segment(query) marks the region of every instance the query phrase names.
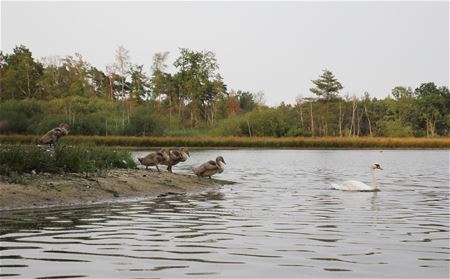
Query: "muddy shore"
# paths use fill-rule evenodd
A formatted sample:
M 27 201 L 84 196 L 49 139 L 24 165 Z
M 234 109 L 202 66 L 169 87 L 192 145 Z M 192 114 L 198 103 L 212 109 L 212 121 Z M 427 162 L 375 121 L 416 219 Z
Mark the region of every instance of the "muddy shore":
M 152 171 L 140 169 L 115 169 L 104 173 L 87 176 L 73 173 L 57 174 L 28 174 L 13 178 L 0 176 L 0 210 L 5 210 L 57 206 L 84 205 L 111 202 L 134 198 L 145 199 L 173 193 L 193 193 L 216 188 L 233 182 L 204 178 L 199 179 L 195 176 Z

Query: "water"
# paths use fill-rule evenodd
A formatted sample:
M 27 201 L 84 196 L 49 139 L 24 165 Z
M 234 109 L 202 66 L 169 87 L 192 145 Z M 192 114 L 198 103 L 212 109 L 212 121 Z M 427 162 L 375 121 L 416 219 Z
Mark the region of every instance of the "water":
M 223 155 L 227 164 L 227 170 L 217 177 L 240 182 L 234 185 L 224 186 L 219 190 L 190 195 L 172 196 L 152 200 L 88 207 L 6 212 L 1 213 L 1 274 L 6 277 L 35 278 L 51 276 L 67 278 L 89 277 L 94 278 L 147 278 L 170 277 L 205 278 L 218 277 L 420 277 L 449 277 L 449 151 L 349 151 L 261 150 L 193 151 L 190 160 L 183 166 L 174 167 L 175 172 L 189 172 L 190 165 Z M 379 162 L 385 170 L 378 173 L 381 192 L 375 193 L 343 192 L 330 189 L 329 183 L 353 178 L 370 184 L 369 164 Z

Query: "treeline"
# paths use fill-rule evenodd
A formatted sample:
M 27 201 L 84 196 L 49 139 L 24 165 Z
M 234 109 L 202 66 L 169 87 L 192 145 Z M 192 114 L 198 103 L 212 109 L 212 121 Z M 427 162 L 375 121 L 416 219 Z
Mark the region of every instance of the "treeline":
M 44 58 L 37 61 L 25 46 L 17 46 L 11 54 L 0 53 L 0 133 L 41 134 L 63 122 L 70 123 L 71 134 L 90 135 L 131 135 L 174 136 L 197 135 L 250 136 L 339 136 L 346 137 L 369 136 L 403 137 L 410 136 L 448 136 L 450 123 L 450 93 L 447 86 L 438 86 L 431 82 L 422 84 L 416 89 L 401 86 L 393 88 L 390 96 L 384 99 L 373 98 L 366 92 L 363 97 L 340 96 L 343 86 L 329 70 L 324 70 L 322 75 L 312 82 L 311 91 L 315 98 L 298 97 L 293 105 L 283 103 L 276 107 L 266 107 L 262 93 L 228 89 L 219 72 L 219 65 L 213 52 L 181 49 L 180 55 L 173 64 L 176 69 L 175 73 L 168 73 L 168 52 L 154 54 L 151 74 L 145 74 L 143 65 L 131 64 L 127 49 L 120 46 L 116 52 L 115 60 L 104 72 L 91 65 L 78 53 L 73 56 Z

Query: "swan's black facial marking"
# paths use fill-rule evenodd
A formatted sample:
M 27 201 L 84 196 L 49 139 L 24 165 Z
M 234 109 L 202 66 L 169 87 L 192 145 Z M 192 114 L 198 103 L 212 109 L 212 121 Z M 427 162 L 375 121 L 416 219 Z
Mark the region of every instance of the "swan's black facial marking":
M 379 166 L 381 165 L 376 163 L 374 164 L 375 168 L 375 169 L 379 169 L 382 170 L 381 166 Z

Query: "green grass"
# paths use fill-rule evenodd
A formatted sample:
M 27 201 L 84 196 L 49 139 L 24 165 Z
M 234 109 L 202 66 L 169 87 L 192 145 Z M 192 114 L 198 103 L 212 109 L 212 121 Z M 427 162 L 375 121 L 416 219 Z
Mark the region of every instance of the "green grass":
M 104 146 L 96 147 L 98 146 L 75 145 L 60 144 L 53 148 L 41 147 L 34 145 L 0 145 L 0 174 L 5 175 L 28 173 L 33 171 L 53 173 L 70 172 L 84 173 L 93 172 L 104 169 L 115 168 L 130 168 L 136 166 L 129 152 L 124 150 L 114 150 Z
M 68 144 L 84 143 L 107 146 L 142 147 L 176 146 L 197 147 L 245 147 L 268 148 L 371 148 L 387 149 L 392 148 L 437 148 L 450 149 L 450 137 L 428 138 L 392 138 L 348 137 L 323 137 L 319 138 L 305 137 L 286 137 L 282 138 L 262 137 L 223 137 L 201 136 L 183 137 L 179 136 L 173 137 L 141 137 L 119 136 L 67 136 L 61 142 Z M 37 142 L 38 136 L 14 135 L 0 135 L 0 143 L 30 144 Z

